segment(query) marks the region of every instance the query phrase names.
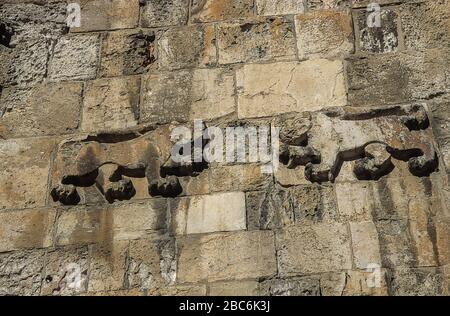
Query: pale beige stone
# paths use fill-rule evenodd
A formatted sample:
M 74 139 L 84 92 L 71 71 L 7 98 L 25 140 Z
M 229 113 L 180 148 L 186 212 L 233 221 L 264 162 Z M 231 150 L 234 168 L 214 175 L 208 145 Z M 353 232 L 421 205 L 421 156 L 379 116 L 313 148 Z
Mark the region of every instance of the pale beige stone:
M 346 220 L 362 221 L 372 220 L 372 212 L 375 206 L 373 199 L 373 187 L 371 183 L 367 182 L 357 182 L 353 183 L 336 183 L 336 193 L 339 216 Z
M 269 185 L 271 178 L 271 174 L 264 174 L 262 171 L 262 166 L 255 164 L 242 164 L 240 165 L 220 165 L 217 167 L 211 168 L 210 175 L 210 186 L 212 192 L 225 191 L 251 191 L 264 189 Z
M 190 234 L 214 232 L 227 231 L 245 230 L 246 226 L 245 193 L 241 192 L 227 192 L 227 193 L 181 198 L 178 200 L 171 202 L 172 222 L 174 232 L 179 235 Z
M 56 216 L 55 210 L 49 209 L 35 209 L 31 210 L 25 210 L 6 212 L 0 212 L 0 252 L 15 250 L 25 248 L 43 248 L 51 246 L 53 241 L 53 227 Z
M 345 269 L 351 269 L 352 263 L 350 245 L 350 239 L 347 226 L 339 223 L 325 224 L 320 223 L 306 226 L 291 226 L 276 234 L 276 245 L 284 245 L 277 251 L 279 275 L 283 276 L 334 271 Z
M 211 22 L 227 20 L 237 20 L 255 17 L 254 6 L 253 0 L 193 0 L 191 8 L 191 20 L 194 22 Z
M 375 224 L 367 221 L 368 222 L 350 222 L 350 229 L 352 240 L 352 250 L 354 262 L 356 268 L 361 269 L 366 269 L 369 267 L 377 265 L 377 266 L 381 266 L 381 261 L 379 244 L 378 235 Z
M 322 59 L 300 62 L 294 62 L 267 64 L 254 64 L 246 65 L 237 71 L 238 105 L 238 116 L 241 118 L 271 116 L 281 113 L 292 112 L 312 111 L 333 106 L 341 106 L 346 104 L 346 90 L 344 82 L 344 71 L 342 62 Z
M 212 296 L 259 296 L 259 282 L 255 281 L 231 281 L 229 282 L 218 282 L 209 284 L 209 295 Z
M 305 9 L 305 4 L 306 0 L 276 0 L 278 1 L 270 0 L 256 0 L 256 4 L 257 10 L 258 15 L 270 16 L 275 15 L 288 15 L 293 14 L 304 13 Z
M 191 285 L 180 285 L 165 287 L 154 290 L 149 290 L 147 296 L 206 296 L 207 290 L 206 285 L 202 284 L 195 284 Z
M 276 265 L 273 233 L 269 231 L 255 231 L 251 232 L 218 233 L 214 234 L 190 236 L 179 240 L 177 248 L 179 252 L 178 271 L 177 281 L 182 282 L 214 281 L 265 277 L 275 275 L 277 270 Z
M 375 269 L 370 269 L 367 271 L 360 271 L 352 270 L 345 273 L 346 274 L 345 287 L 342 294 L 344 296 L 386 296 L 389 294 L 388 287 L 386 283 L 386 269 L 377 268 Z

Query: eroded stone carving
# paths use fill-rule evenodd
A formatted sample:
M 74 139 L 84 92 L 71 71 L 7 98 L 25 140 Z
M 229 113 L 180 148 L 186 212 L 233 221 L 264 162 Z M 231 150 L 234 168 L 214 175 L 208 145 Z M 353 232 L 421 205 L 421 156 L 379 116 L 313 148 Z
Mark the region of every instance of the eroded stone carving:
M 300 165 L 305 165 L 305 177 L 312 182 L 322 182 L 333 181 L 338 174 L 343 161 L 356 160 L 354 172 L 359 180 L 375 180 L 387 174 L 393 169 L 392 158 L 407 161 L 410 172 L 417 176 L 427 176 L 438 168 L 438 159 L 427 113 L 423 105 L 415 104 L 375 108 L 332 108 L 313 113 L 289 114 L 283 115 L 275 120 L 275 125 L 281 127 L 280 138 L 282 146 L 279 160 L 289 168 L 295 168 Z
M 171 158 L 171 151 L 176 140 L 171 140 L 171 131 L 174 126 L 166 125 L 147 132 L 133 132 L 110 135 L 97 135 L 68 140 L 60 144 L 56 155 L 51 194 L 54 201 L 59 201 L 63 204 L 71 205 L 80 203 L 80 197 L 77 191 L 77 187 L 87 187 L 95 185 L 110 204 L 116 200 L 127 200 L 132 198 L 136 192 L 131 178 L 147 178 L 149 186 L 148 190 L 150 195 L 168 197 L 180 195 L 183 190 L 178 177 L 198 175 L 208 165 L 204 162 L 176 163 Z

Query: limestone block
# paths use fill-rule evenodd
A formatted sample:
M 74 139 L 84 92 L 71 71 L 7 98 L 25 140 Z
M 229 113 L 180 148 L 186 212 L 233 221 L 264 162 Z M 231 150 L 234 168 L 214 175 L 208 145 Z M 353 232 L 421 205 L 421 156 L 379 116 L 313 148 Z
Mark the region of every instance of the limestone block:
M 0 209 L 27 208 L 45 206 L 47 194 L 47 182 L 49 171 L 51 153 L 55 145 L 54 141 L 50 139 L 31 138 L 26 140 L 25 139 L 5 140 L 0 143 Z
M 245 65 L 237 71 L 238 105 L 238 114 L 239 118 L 271 116 L 281 113 L 292 112 L 312 111 L 331 106 L 341 106 L 346 104 L 346 95 L 342 62 L 319 59 L 299 63 L 295 62 L 266 64 L 253 64 Z
M 186 70 L 167 73 L 151 74 L 146 77 L 143 86 L 141 109 L 141 121 L 159 123 L 175 121 L 182 122 L 197 119 L 209 119 L 223 116 L 232 113 L 235 109 L 233 72 L 226 69 L 199 69 L 195 70 Z
M 187 23 L 189 6 L 189 0 L 144 0 L 143 3 L 144 5 L 142 9 L 141 19 L 141 23 L 143 27 L 158 27 L 169 26 L 182 25 Z
M 227 282 L 217 282 L 209 284 L 209 295 L 212 296 L 256 296 L 260 295 L 259 286 L 259 282 L 255 281 L 231 281 Z
M 281 245 L 277 252 L 278 260 L 278 268 L 280 276 L 288 276 L 292 275 L 334 271 L 344 269 L 351 269 L 352 263 L 350 245 L 350 237 L 348 233 L 346 225 L 337 223 L 329 224 L 320 223 L 316 224 L 303 226 L 293 226 L 286 228 L 276 234 L 276 241 L 277 245 Z
M 165 30 L 158 40 L 158 54 L 160 67 L 164 69 L 176 69 L 196 67 L 214 66 L 217 62 L 215 27 L 211 25 L 202 26 L 198 25 L 196 26 L 189 26 L 181 28 Z
M 45 270 L 45 274 L 43 278 L 42 285 L 41 295 L 75 295 L 86 291 L 88 274 L 88 247 L 66 247 L 48 251 L 45 257 L 46 261 Z
M 202 233 L 226 231 L 246 230 L 246 224 L 245 196 L 243 192 L 228 192 L 224 193 L 202 196 L 198 196 L 183 198 L 176 200 L 171 200 L 170 205 L 172 221 L 172 226 L 174 233 L 178 235 Z
M 229 64 L 242 62 L 269 61 L 296 60 L 295 39 L 295 32 L 293 22 L 283 18 L 268 18 L 254 24 L 250 23 L 240 24 L 223 24 L 218 27 L 218 38 L 219 60 L 219 64 Z
M 202 284 L 195 284 L 191 285 L 180 285 L 172 286 L 161 288 L 154 290 L 149 290 L 147 295 L 152 296 L 206 296 L 207 292 L 206 285 Z
M 191 20 L 194 22 L 211 22 L 229 20 L 234 20 L 254 18 L 255 16 L 254 0 L 193 0 L 191 8 Z
M 258 15 L 268 16 L 279 15 L 288 15 L 293 14 L 304 13 L 305 9 L 305 5 L 306 1 L 304 0 L 281 0 L 277 1 L 269 0 L 256 0 L 256 4 L 257 10 Z
M 35 209 L 31 210 L 25 210 L 6 212 L 0 212 L 0 222 L 2 223 L 0 229 L 0 252 L 22 249 L 23 248 L 43 248 L 51 246 L 53 242 L 53 227 L 57 213 L 51 209 Z
M 132 77 L 126 77 L 107 79 L 101 79 L 88 82 L 85 87 L 84 94 L 83 118 L 81 126 L 83 131 L 101 131 L 123 129 L 129 128 L 137 125 L 139 114 L 140 82 L 140 77 L 134 76 Z
M 10 87 L 3 90 L 0 100 L 0 137 L 5 138 L 67 134 L 75 132 L 79 125 L 79 120 L 81 104 L 82 84 L 73 82 L 66 82 L 62 83 L 50 83 L 38 85 L 30 89 L 24 90 L 14 87 Z
M 139 17 L 139 0 L 114 0 L 116 1 L 105 0 L 85 1 L 79 0 L 71 2 L 80 4 L 81 12 L 81 23 L 80 27 L 75 27 L 71 28 L 71 32 L 83 32 L 109 30 L 112 30 L 128 28 L 133 28 L 138 25 Z
M 448 265 L 450 262 L 450 226 L 448 222 L 435 222 L 436 230 L 436 239 L 438 254 L 438 260 L 440 265 Z
M 93 34 L 94 35 L 75 35 L 63 37 L 59 39 L 54 48 L 53 54 L 49 66 L 49 78 L 52 80 L 77 80 L 92 79 L 96 77 L 99 57 L 100 43 L 100 39 L 99 35 Z
M 183 282 L 214 281 L 266 277 L 274 275 L 277 269 L 276 265 L 273 233 L 269 231 L 256 231 L 252 232 L 246 232 L 224 233 L 190 236 L 184 238 L 177 241 L 177 248 L 179 252 L 178 270 L 178 274 L 177 278 L 178 282 Z
M 354 183 L 336 183 L 336 190 L 337 202 L 339 213 L 339 217 L 345 220 L 358 221 L 364 221 L 371 220 L 375 205 L 373 198 L 374 193 L 373 184 L 368 182 L 356 182 Z
M 365 271 L 359 271 L 353 270 L 345 272 L 345 286 L 342 293 L 343 296 L 385 296 L 389 295 L 387 281 L 387 270 L 375 268 L 376 269 L 369 269 Z
M 372 267 L 376 265 L 381 267 L 380 248 L 378 238 L 378 233 L 375 224 L 372 222 L 367 221 L 365 222 L 350 222 L 350 229 L 352 240 L 352 250 L 354 262 L 356 268 L 361 269 L 366 269 Z
M 327 9 L 341 10 L 345 9 L 349 7 L 354 3 L 351 3 L 359 0 L 306 0 L 307 5 L 306 6 L 307 10 L 329 10 Z
M 405 268 L 403 269 L 396 269 L 388 272 L 388 278 L 390 279 L 389 288 L 391 295 L 402 296 L 437 296 L 445 294 L 445 277 L 439 269 L 433 268 L 427 268 L 415 269 Z
M 254 164 L 243 164 L 239 165 L 221 165 L 211 168 L 210 175 L 210 186 L 212 192 L 229 191 L 247 191 L 260 190 L 266 188 L 269 184 L 271 180 L 271 175 L 262 173 L 261 166 Z
M 431 105 L 431 109 L 433 113 L 433 118 L 432 125 L 434 133 L 435 133 L 436 139 L 439 144 L 443 158 L 443 162 L 448 172 L 450 172 L 450 101 L 443 101 L 439 102 L 433 102 Z
M 102 39 L 101 60 L 99 75 L 102 77 L 112 77 L 126 75 L 142 74 L 149 70 L 156 60 L 156 37 L 154 31 L 130 31 L 126 31 L 110 32 L 105 34 Z
M 20 295 L 35 296 L 40 295 L 41 282 L 42 280 L 41 275 L 44 268 L 44 260 L 45 250 L 32 250 L 26 251 L 9 252 L 0 254 L 0 295 Z
M 306 14 L 297 15 L 295 19 L 295 24 L 297 35 L 297 43 L 299 59 L 312 58 L 331 58 L 342 57 L 347 55 L 353 53 L 354 49 L 353 44 L 353 33 L 351 17 L 348 13 L 337 11 L 313 11 Z
M 301 277 L 303 278 L 283 279 L 273 279 L 265 281 L 260 284 L 260 289 L 261 295 L 280 296 L 320 296 L 320 282 L 318 278 L 310 277 Z

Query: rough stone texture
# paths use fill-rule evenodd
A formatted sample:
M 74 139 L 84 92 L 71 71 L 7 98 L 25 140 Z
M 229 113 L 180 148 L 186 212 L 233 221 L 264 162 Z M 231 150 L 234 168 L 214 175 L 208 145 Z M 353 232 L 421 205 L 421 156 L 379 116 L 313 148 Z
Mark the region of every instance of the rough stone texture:
M 193 0 L 191 8 L 191 20 L 194 22 L 209 22 L 229 20 L 245 19 L 255 17 L 254 6 L 254 0 Z
M 328 58 L 341 57 L 352 53 L 354 49 L 353 40 L 353 34 L 351 16 L 346 12 L 326 11 L 322 12 L 314 11 L 309 13 L 296 16 L 295 21 L 297 36 L 297 42 L 299 58 L 301 59 L 318 57 L 319 58 Z
M 155 74 L 151 74 L 144 79 L 142 95 L 141 112 L 140 119 L 144 122 L 149 122 L 166 123 L 174 120 L 181 122 L 196 119 L 206 119 L 220 117 L 233 112 L 235 108 L 235 103 L 233 87 L 234 83 L 233 77 L 233 73 L 225 69 L 196 69 L 198 70 L 183 71 Z
M 124 78 L 102 79 L 88 82 L 85 87 L 84 93 L 83 120 L 81 126 L 82 131 L 104 131 L 109 130 L 124 129 L 138 125 L 139 113 L 139 95 L 141 82 L 139 77 L 122 77 Z
M 77 27 L 71 28 L 71 32 L 83 32 L 92 31 L 111 30 L 127 28 L 133 28 L 137 26 L 139 19 L 139 0 L 114 0 L 116 1 L 105 0 L 87 1 L 78 0 L 71 2 L 80 4 L 81 12 L 81 26 Z
M 375 224 L 372 222 L 350 222 L 350 229 L 352 240 L 352 250 L 354 261 L 356 268 L 361 269 L 366 269 L 372 266 L 376 265 L 381 266 L 381 261 L 379 247 L 378 235 Z
M 315 278 L 303 277 L 304 278 L 280 280 L 275 279 L 262 282 L 260 286 L 260 295 L 281 296 L 320 296 L 320 284 L 319 279 Z
M 288 276 L 292 275 L 325 272 L 346 269 L 351 269 L 352 263 L 350 245 L 350 237 L 346 225 L 336 223 L 332 224 L 324 224 L 320 224 L 303 226 L 295 226 L 289 227 L 276 234 L 276 244 L 280 247 L 277 253 L 279 274 L 283 276 Z
M 276 265 L 273 232 L 239 232 L 187 237 L 179 240 L 177 247 L 179 252 L 178 271 L 177 279 L 181 282 L 193 282 L 205 280 L 211 281 L 252 278 L 272 276 L 276 273 Z M 222 256 L 225 252 L 228 256 Z
M 240 24 L 224 24 L 218 27 L 218 37 L 219 63 L 223 64 L 275 60 L 294 60 L 296 55 L 295 48 L 295 30 L 292 22 L 282 18 L 269 18 L 255 24 L 250 23 Z
M 233 281 L 229 282 L 219 282 L 213 283 L 209 285 L 209 295 L 212 296 L 256 296 L 260 295 L 259 283 L 255 281 Z
M 178 235 L 202 233 L 226 231 L 246 230 L 246 225 L 245 194 L 241 192 L 227 192 L 229 193 L 218 194 L 207 196 L 199 196 L 187 198 L 182 198 L 177 201 L 170 202 L 172 222 L 174 233 Z
M 343 66 L 341 62 L 319 59 L 297 63 L 252 64 L 244 66 L 237 71 L 238 107 L 238 114 L 240 118 L 270 116 L 280 113 L 296 111 L 313 111 L 325 107 L 346 105 L 346 97 L 344 81 Z M 277 103 L 277 107 L 272 106 Z
M 282 0 L 278 1 L 266 0 L 256 0 L 256 4 L 257 10 L 258 15 L 268 16 L 277 15 L 287 15 L 291 14 L 304 13 L 305 9 L 305 0 Z
M 181 25 L 186 24 L 188 17 L 189 4 L 189 0 L 145 0 L 142 10 L 141 22 L 143 27 L 157 27 L 170 26 Z
M 67 134 L 75 132 L 79 126 L 82 88 L 82 84 L 75 82 L 65 82 L 63 83 L 55 83 L 41 84 L 29 89 L 19 89 L 15 87 L 10 87 L 3 90 L 0 100 L 0 137 L 7 138 Z
M 271 179 L 270 175 L 262 173 L 261 166 L 253 164 L 245 164 L 241 165 L 233 165 L 214 167 L 216 168 L 211 168 L 210 175 L 210 184 L 212 192 L 231 191 L 252 191 L 267 188 Z

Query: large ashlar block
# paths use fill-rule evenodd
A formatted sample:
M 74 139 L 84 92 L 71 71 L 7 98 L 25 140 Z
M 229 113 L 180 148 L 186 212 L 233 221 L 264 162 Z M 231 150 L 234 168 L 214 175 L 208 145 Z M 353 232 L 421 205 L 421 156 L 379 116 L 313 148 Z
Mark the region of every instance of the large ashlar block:
M 0 112 L 4 112 L 0 120 L 0 137 L 7 138 L 67 134 L 72 133 L 76 131 L 79 125 L 79 121 L 81 104 L 82 84 L 75 82 L 64 82 L 60 83 L 53 83 L 41 84 L 26 90 L 10 87 L 3 90 L 0 100 Z
M 246 230 L 246 224 L 245 194 L 242 192 L 228 192 L 228 193 L 182 198 L 170 201 L 172 217 L 172 222 L 174 233 L 178 235 L 202 233 L 226 231 Z
M 381 263 L 380 250 L 377 231 L 375 223 L 366 221 L 368 222 L 350 222 L 350 230 L 352 239 L 353 257 L 356 268 L 361 269 L 366 269 L 377 266 L 377 267 L 381 267 Z
M 0 252 L 22 249 L 23 248 L 43 248 L 51 246 L 53 241 L 53 227 L 56 216 L 55 210 L 49 209 L 34 209 L 32 210 L 25 210 L 5 212 L 0 212 L 0 222 L 2 223 L 0 229 Z
M 125 129 L 131 127 L 136 126 L 138 122 L 139 110 L 140 77 L 135 76 L 131 77 L 126 77 L 107 79 L 101 79 L 88 82 L 85 88 L 84 95 L 83 118 L 81 126 L 82 130 L 91 132 L 96 131 L 102 131 L 118 129 Z
M 259 282 L 255 281 L 230 281 L 228 282 L 217 282 L 209 284 L 209 295 L 212 296 L 259 296 Z
M 444 273 L 440 269 L 433 267 L 421 268 L 417 269 L 411 268 L 403 268 L 391 270 L 388 270 L 388 277 L 390 280 L 389 284 L 390 294 L 397 296 L 431 296 L 448 295 L 448 291 Z
M 189 0 L 145 0 L 139 2 L 143 3 L 141 18 L 141 23 L 143 27 L 160 27 L 182 25 L 187 23 L 188 16 L 189 10 Z
M 47 194 L 47 186 L 51 154 L 55 144 L 54 140 L 50 139 L 34 138 L 30 139 L 3 140 L 0 144 L 0 209 L 25 208 L 29 208 L 45 206 Z
M 315 277 L 300 277 L 302 278 L 279 279 L 272 279 L 265 281 L 261 282 L 260 287 L 260 294 L 266 296 L 320 296 L 320 282 L 319 278 Z
M 352 263 L 350 244 L 350 238 L 347 225 L 338 223 L 326 224 L 321 223 L 304 226 L 291 226 L 276 234 L 276 245 L 284 245 L 277 251 L 278 261 L 278 268 L 280 276 L 285 276 L 333 271 L 347 269 L 351 269 Z
M 268 16 L 279 15 L 289 15 L 293 14 L 304 13 L 305 9 L 306 0 L 280 0 L 276 1 L 270 0 L 256 0 L 256 4 L 257 10 L 258 15 Z
M 129 28 L 133 28 L 138 25 L 139 17 L 139 0 L 102 0 L 88 1 L 76 0 L 70 2 L 80 4 L 81 12 L 81 18 L 80 27 L 75 27 L 71 28 L 71 32 L 82 32 L 95 31 L 112 30 Z
M 296 47 L 294 23 L 284 18 L 267 18 L 255 23 L 235 24 L 223 24 L 218 27 L 218 38 L 219 60 L 219 64 L 229 64 L 243 62 L 268 61 L 296 60 Z
M 271 180 L 271 175 L 262 173 L 262 168 L 260 165 L 252 164 L 243 164 L 239 165 L 219 165 L 216 167 L 210 169 L 210 187 L 212 192 L 231 191 L 253 191 L 267 188 Z
M 252 0 L 193 0 L 191 7 L 191 20 L 194 22 L 212 22 L 228 20 L 237 20 L 255 18 L 254 1 Z
M 164 123 L 175 121 L 181 122 L 190 121 L 196 119 L 209 119 L 223 116 L 234 112 L 235 108 L 234 73 L 227 69 L 199 69 L 195 70 L 186 70 L 168 73 L 150 74 L 146 77 L 143 85 L 141 109 L 141 121 L 145 122 Z
M 333 106 L 342 106 L 346 104 L 346 91 L 344 77 L 344 68 L 342 62 L 322 59 L 308 61 L 266 64 L 255 64 L 245 65 L 237 71 L 238 107 L 238 116 L 242 118 L 271 116 L 281 113 L 311 111 Z
M 354 221 L 367 221 L 372 219 L 372 213 L 374 209 L 375 203 L 373 199 L 374 192 L 373 191 L 373 184 L 369 182 L 355 182 L 353 183 L 337 183 L 335 188 L 336 192 L 339 215 L 342 219 Z
M 178 240 L 177 246 L 179 259 L 178 264 L 178 273 L 177 278 L 178 282 L 191 282 L 206 281 L 233 280 L 251 278 L 267 277 L 275 275 L 277 271 L 275 256 L 274 236 L 272 232 L 268 231 L 256 231 L 252 232 L 221 233 L 215 234 L 189 236 Z
M 98 34 L 89 34 L 87 35 L 73 35 L 60 38 L 55 45 L 52 57 L 49 66 L 49 78 L 52 80 L 79 80 L 92 79 L 96 77 L 99 57 L 100 43 L 100 38 Z
M 354 51 L 353 38 L 353 33 L 351 15 L 346 12 L 336 11 L 313 11 L 306 14 L 297 15 L 295 19 L 295 23 L 297 35 L 297 43 L 299 59 L 312 58 L 332 58 L 341 57 L 350 54 Z

